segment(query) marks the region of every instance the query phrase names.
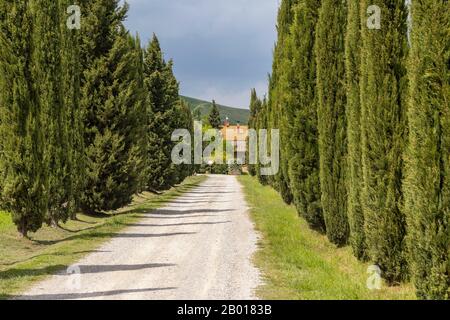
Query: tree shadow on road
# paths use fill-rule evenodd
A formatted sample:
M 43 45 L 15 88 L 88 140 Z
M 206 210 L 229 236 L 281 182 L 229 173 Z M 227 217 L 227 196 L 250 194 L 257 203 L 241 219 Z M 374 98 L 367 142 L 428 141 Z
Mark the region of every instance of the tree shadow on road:
M 80 239 L 104 238 L 112 239 L 115 238 L 149 238 L 166 237 L 184 235 L 189 235 L 196 234 L 196 232 L 189 232 L 167 233 L 156 234 L 136 233 L 115 233 L 105 232 L 103 233 L 99 232 L 97 233 L 83 234 L 71 236 L 64 239 L 58 240 L 33 240 L 37 243 L 44 245 L 50 245 L 68 241 Z
M 196 191 L 189 191 L 188 194 L 214 194 L 218 195 L 225 194 L 234 194 L 237 192 L 235 191 L 203 191 L 200 190 Z M 209 187 L 208 190 L 210 190 Z
M 137 289 L 119 290 L 105 291 L 85 293 L 75 293 L 53 294 L 31 295 L 25 295 L 17 297 L 9 297 L 17 300 L 63 300 L 86 299 L 93 299 L 101 297 L 109 297 L 118 295 L 138 293 L 152 292 L 174 290 L 179 289 L 174 287 L 168 287 L 166 288 L 155 288 Z M 7 299 L 8 297 L 4 297 Z
M 194 218 L 213 217 L 217 217 L 214 215 L 194 215 L 176 216 L 152 216 L 150 213 L 149 215 L 141 216 L 137 216 L 134 218 L 138 220 L 143 219 L 185 219 Z
M 183 200 L 191 200 L 189 201 L 172 201 L 171 204 L 191 204 L 208 203 L 212 203 L 210 204 L 217 203 L 228 203 L 232 201 L 218 201 L 214 200 L 208 201 L 198 201 L 194 199 L 187 198 L 183 198 Z
M 20 263 L 26 262 L 32 260 L 36 258 L 46 257 L 59 256 L 66 256 L 81 255 L 93 253 L 106 253 L 111 251 L 95 250 L 86 250 L 84 251 L 80 251 L 61 253 L 48 253 L 35 255 L 22 260 L 13 261 L 8 263 L 0 263 L 0 266 L 11 266 Z
M 183 210 L 177 210 L 166 209 L 162 210 L 156 210 L 148 214 L 155 215 L 169 216 L 172 215 L 186 215 L 204 213 L 222 213 L 236 211 L 232 209 L 203 209 Z
M 186 226 L 205 225 L 214 225 L 231 223 L 231 221 L 221 221 L 217 222 L 201 222 L 183 223 L 163 224 L 153 224 L 137 223 L 133 224 L 127 223 L 123 223 L 122 225 L 130 227 L 162 227 L 181 226 Z
M 158 268 L 169 267 L 175 267 L 177 264 L 168 264 L 154 263 L 152 264 L 147 264 L 125 265 L 79 265 L 80 270 L 81 274 L 86 274 L 103 273 L 107 272 L 128 271 L 134 271 L 138 270 Z

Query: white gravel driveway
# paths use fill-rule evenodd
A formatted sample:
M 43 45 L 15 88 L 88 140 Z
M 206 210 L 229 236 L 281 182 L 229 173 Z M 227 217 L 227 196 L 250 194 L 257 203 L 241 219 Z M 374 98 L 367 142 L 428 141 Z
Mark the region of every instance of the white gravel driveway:
M 18 298 L 23 299 L 184 299 L 188 300 L 207 299 L 255 299 L 254 291 L 260 283 L 259 271 L 252 265 L 251 258 L 256 249 L 257 236 L 248 215 L 247 208 L 240 185 L 235 176 L 210 176 L 205 182 L 172 202 L 166 207 L 147 214 L 142 214 L 142 219 L 129 226 L 110 241 L 70 268 L 76 275 L 68 275 L 65 271 L 38 284 Z

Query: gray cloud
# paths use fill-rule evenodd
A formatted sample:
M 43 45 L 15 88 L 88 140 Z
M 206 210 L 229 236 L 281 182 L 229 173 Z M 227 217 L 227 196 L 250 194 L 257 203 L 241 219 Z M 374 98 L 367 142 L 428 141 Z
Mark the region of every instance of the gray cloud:
M 139 32 L 143 41 L 147 42 L 154 31 L 158 35 L 167 59 L 174 58 L 175 74 L 180 82 L 182 94 L 208 100 L 215 99 L 221 103 L 245 108 L 248 104 L 250 88 L 256 87 L 262 95 L 267 89 L 267 73 L 271 71 L 272 51 L 276 36 L 275 26 L 278 0 L 129 0 L 130 10 L 126 25 L 133 32 Z

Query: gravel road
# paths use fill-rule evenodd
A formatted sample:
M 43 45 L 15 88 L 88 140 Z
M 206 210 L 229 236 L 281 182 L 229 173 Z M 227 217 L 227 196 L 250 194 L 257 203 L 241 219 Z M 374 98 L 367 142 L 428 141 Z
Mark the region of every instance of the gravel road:
M 104 245 L 69 269 L 44 281 L 39 283 L 17 299 L 176 299 L 191 300 L 204 299 L 209 300 L 256 299 L 254 292 L 261 280 L 257 269 L 252 265 L 251 258 L 256 249 L 257 235 L 250 220 L 240 184 L 234 176 L 210 176 L 206 181 L 161 209 L 143 215 L 140 221 L 128 227 Z

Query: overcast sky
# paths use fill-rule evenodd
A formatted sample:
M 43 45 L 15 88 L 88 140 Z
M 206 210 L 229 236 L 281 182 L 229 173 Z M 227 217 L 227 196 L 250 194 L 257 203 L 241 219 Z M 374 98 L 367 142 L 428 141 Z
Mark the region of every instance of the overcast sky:
M 267 91 L 267 74 L 271 72 L 272 52 L 276 36 L 276 20 L 278 0 L 128 0 L 130 10 L 126 25 L 134 33 L 138 31 L 145 45 L 155 31 L 158 37 L 167 60 L 173 58 L 175 75 L 180 82 L 181 94 L 206 100 L 216 99 L 221 104 L 248 108 L 250 89 L 254 86 L 261 95 Z

